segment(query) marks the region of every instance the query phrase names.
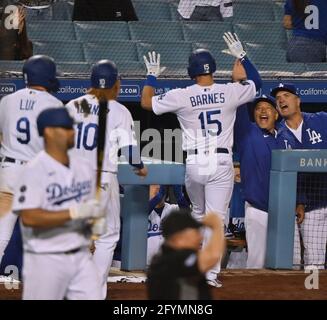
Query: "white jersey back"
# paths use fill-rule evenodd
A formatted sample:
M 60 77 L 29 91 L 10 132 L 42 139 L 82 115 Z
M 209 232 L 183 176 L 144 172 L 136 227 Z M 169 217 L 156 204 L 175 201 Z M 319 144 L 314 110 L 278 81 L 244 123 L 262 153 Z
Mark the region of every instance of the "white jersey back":
M 106 136 L 102 171 L 117 173 L 118 154 L 118 150 L 124 146 L 133 145 L 137 145 L 136 138 L 134 132 L 134 123 L 130 112 L 126 107 L 114 100 L 110 100 L 108 103 L 109 112 L 107 117 Z M 86 95 L 71 101 L 66 105 L 70 113 L 79 123 L 76 127 L 77 130 L 75 147 L 73 152 L 86 158 L 92 162 L 94 170 L 97 168 L 97 154 L 96 149 L 97 143 L 96 138 L 98 130 L 98 116 L 99 106 L 97 98 L 91 95 Z M 86 99 L 91 109 L 91 114 L 85 117 L 81 108 L 76 108 L 74 103 L 80 101 Z M 106 182 L 103 178 L 102 182 Z
M 160 216 L 155 209 L 149 214 L 148 219 L 148 229 L 147 252 L 147 265 L 149 265 L 153 256 L 158 253 L 160 247 L 164 240 L 161 229 L 161 221 L 174 210 L 179 210 L 179 205 L 166 203 L 165 204 Z
M 215 84 L 206 87 L 195 84 L 184 89 L 174 89 L 165 94 L 158 96 L 152 97 L 152 107 L 155 114 L 159 115 L 164 113 L 171 112 L 176 114 L 183 132 L 183 150 L 197 149 L 202 150 L 212 150 L 217 147 L 231 150 L 233 143 L 233 128 L 235 120 L 237 107 L 245 103 L 252 101 L 255 97 L 256 91 L 254 82 L 249 80 L 241 83 Z
M 39 114 L 45 109 L 53 107 L 61 107 L 63 106 L 62 102 L 47 92 L 26 88 L 4 97 L 0 102 L 0 133 L 2 133 L 3 138 L 0 151 L 1 156 L 4 156 L 23 161 L 28 161 L 44 148 L 43 144 L 43 140 L 38 134 L 36 121 Z
M 87 160 L 74 156 L 70 156 L 69 168 L 57 161 L 44 151 L 41 151 L 36 157 L 25 166 L 19 182 L 16 187 L 13 208 L 14 212 L 19 213 L 20 210 L 40 208 L 49 211 L 59 211 L 68 209 L 75 204 L 95 197 L 95 176 L 92 172 L 91 165 Z M 22 234 L 24 242 L 24 250 L 37 253 L 42 253 L 63 252 L 90 245 L 90 231 L 85 220 L 68 221 L 63 226 L 52 228 L 35 228 L 27 227 L 22 225 Z

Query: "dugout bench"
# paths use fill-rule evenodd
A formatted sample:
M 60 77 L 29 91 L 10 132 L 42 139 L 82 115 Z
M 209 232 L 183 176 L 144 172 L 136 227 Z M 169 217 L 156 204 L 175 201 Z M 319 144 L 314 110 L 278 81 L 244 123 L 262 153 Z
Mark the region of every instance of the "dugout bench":
M 184 185 L 185 177 L 185 166 L 181 163 L 141 158 L 148 169 L 148 174 L 146 178 L 141 178 L 133 173 L 133 168 L 126 162 L 121 162 L 118 166 L 118 178 L 119 182 L 124 188 L 124 196 L 122 202 L 121 214 L 123 218 L 122 235 L 121 264 L 121 269 L 129 271 L 136 270 L 146 270 L 147 241 L 148 219 L 149 185 L 155 184 L 168 185 Z

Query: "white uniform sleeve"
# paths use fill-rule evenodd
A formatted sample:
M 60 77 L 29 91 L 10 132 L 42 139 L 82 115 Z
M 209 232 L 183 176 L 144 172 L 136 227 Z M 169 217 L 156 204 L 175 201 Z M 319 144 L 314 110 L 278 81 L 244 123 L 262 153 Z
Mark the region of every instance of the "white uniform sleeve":
M 126 146 L 133 145 L 137 146 L 137 142 L 134 129 L 134 124 L 133 119 L 129 111 L 127 109 L 126 112 L 120 120 L 119 127 L 115 130 L 118 141 L 118 147 L 119 149 Z
M 15 213 L 19 213 L 18 211 L 26 209 L 32 209 L 41 208 L 43 203 L 44 195 L 44 191 L 42 187 L 42 183 L 41 179 L 38 179 L 37 174 L 28 168 L 28 167 L 24 169 L 23 173 L 18 182 L 15 188 L 13 206 L 13 210 Z
M 243 105 L 243 104 L 251 102 L 255 97 L 256 95 L 256 90 L 254 82 L 251 80 L 248 80 L 244 81 L 235 83 L 231 83 L 227 84 L 232 88 L 232 96 L 237 106 Z
M 175 113 L 179 110 L 180 106 L 178 102 L 178 98 L 177 97 L 182 94 L 182 89 L 174 89 L 164 94 L 155 96 L 152 99 L 152 107 L 153 111 L 156 115 L 160 115 L 168 112 Z

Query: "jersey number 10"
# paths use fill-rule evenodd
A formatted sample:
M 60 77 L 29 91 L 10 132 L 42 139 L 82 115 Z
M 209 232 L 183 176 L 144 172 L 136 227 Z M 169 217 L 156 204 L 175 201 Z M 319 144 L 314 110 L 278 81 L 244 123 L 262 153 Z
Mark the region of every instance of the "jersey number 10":
M 213 111 L 201 112 L 198 118 L 200 120 L 201 124 L 202 133 L 203 137 L 207 137 L 207 133 L 212 136 L 219 136 L 222 130 L 222 126 L 221 122 L 217 119 L 214 119 L 213 116 L 221 114 L 221 110 L 211 110 Z M 209 125 L 211 125 L 214 124 L 218 127 L 215 129 L 209 129 L 205 128 Z
M 77 134 L 76 149 L 80 149 L 82 145 L 84 149 L 90 151 L 96 148 L 97 146 L 98 129 L 98 125 L 94 123 L 89 123 L 84 126 L 84 123 L 79 123 L 77 126 Z

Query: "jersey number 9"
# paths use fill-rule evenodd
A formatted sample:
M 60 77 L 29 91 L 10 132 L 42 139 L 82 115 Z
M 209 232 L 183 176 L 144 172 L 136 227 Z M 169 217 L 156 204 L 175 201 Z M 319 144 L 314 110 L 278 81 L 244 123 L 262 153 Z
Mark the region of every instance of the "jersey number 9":
M 23 117 L 17 121 L 16 128 L 20 135 L 21 136 L 17 137 L 17 141 L 21 143 L 22 144 L 28 144 L 30 140 L 30 123 L 28 119 L 29 118 Z

